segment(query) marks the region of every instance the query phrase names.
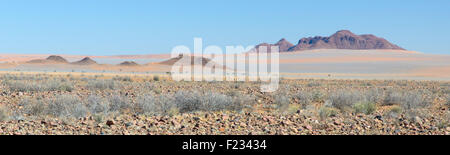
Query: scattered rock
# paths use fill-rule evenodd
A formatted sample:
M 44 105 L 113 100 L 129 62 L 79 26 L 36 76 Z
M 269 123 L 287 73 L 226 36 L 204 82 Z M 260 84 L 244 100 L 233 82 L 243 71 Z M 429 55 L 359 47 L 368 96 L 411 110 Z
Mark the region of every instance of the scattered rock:
M 222 127 L 220 128 L 219 129 L 220 132 L 224 132 L 225 130 L 226 129 Z
M 110 126 L 114 125 L 114 121 L 110 120 L 109 119 L 106 123 L 106 125 Z
M 192 118 L 196 121 L 199 121 L 201 119 L 198 117 L 194 117 Z
M 382 122 L 382 116 L 381 115 L 377 115 L 376 117 L 375 115 L 375 119 L 381 120 Z

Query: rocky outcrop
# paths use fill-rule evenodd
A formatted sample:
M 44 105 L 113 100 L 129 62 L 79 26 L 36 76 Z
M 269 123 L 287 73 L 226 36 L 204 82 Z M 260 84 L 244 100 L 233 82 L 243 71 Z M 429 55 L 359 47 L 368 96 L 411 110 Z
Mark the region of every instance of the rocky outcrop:
M 71 64 L 78 65 L 92 65 L 97 64 L 97 62 L 88 57 L 83 58 L 82 60 L 74 62 Z
M 60 56 L 54 55 L 52 55 L 50 56 L 45 59 L 36 59 L 28 61 L 27 63 L 53 63 L 64 64 L 69 63 L 66 59 Z
M 60 56 L 54 55 L 52 55 L 47 58 L 45 59 L 48 61 L 50 61 L 62 63 L 68 63 L 68 61 L 64 58 Z
M 329 37 L 323 37 L 319 36 L 315 37 L 303 38 L 299 40 L 298 44 L 290 48 L 289 51 L 294 51 L 314 49 L 353 49 L 357 50 L 370 49 L 385 49 L 404 50 L 404 49 L 382 38 L 380 38 L 370 34 L 362 35 L 356 35 L 351 32 L 347 30 L 342 30 L 337 32 Z
M 332 35 L 328 37 L 324 37 L 320 36 L 313 37 L 303 38 L 299 40 L 297 45 L 294 45 L 284 39 L 284 38 L 274 44 L 263 43 L 255 46 L 257 52 L 260 46 L 267 46 L 269 53 L 272 46 L 279 46 L 279 51 L 282 52 L 298 51 L 316 49 L 351 49 L 356 50 L 379 49 L 404 50 L 406 50 L 396 45 L 391 43 L 385 39 L 376 36 L 371 34 L 357 35 L 347 30 L 341 30 Z
M 195 64 L 195 62 L 201 62 L 203 66 L 207 64 L 207 63 L 212 60 L 202 57 L 192 56 L 185 56 L 181 54 L 178 56 L 165 61 L 159 63 L 159 64 L 168 65 L 173 65 L 177 62 L 179 62 L 179 64 L 187 65 L 187 64 L 191 63 L 191 65 L 198 65 L 200 64 Z M 188 58 L 190 57 L 190 59 Z
M 133 61 L 125 61 L 119 64 L 121 66 L 139 66 L 139 64 Z

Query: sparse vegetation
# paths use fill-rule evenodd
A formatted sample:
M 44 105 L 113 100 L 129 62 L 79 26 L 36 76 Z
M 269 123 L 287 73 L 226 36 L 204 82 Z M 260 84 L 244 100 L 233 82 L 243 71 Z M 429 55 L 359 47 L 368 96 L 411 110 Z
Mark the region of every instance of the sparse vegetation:
M 320 119 L 323 120 L 324 120 L 329 117 L 333 117 L 337 115 L 338 113 L 338 111 L 333 108 L 324 106 L 322 106 L 319 110 L 318 112 L 319 114 Z
M 367 114 L 365 115 L 372 114 L 374 111 L 375 113 L 376 108 L 376 104 L 375 103 L 366 101 L 367 102 L 359 102 L 353 105 L 353 107 L 355 111 L 355 113 L 362 113 Z
M 4 106 L 0 105 L 0 122 L 3 122 L 8 120 L 9 119 L 9 115 L 8 112 L 9 112 L 7 108 Z
M 313 95 L 311 93 L 307 92 L 300 91 L 295 94 L 294 98 L 298 100 L 298 101 L 301 106 L 301 108 L 306 108 L 307 105 L 312 103 L 314 99 L 313 100 Z
M 324 100 L 325 96 L 325 95 L 322 91 L 318 90 L 314 91 L 313 92 L 312 97 L 312 101 L 315 102 L 320 102 Z
M 109 96 L 109 110 L 113 112 L 119 112 L 123 113 L 124 112 L 128 109 L 129 109 L 131 105 L 128 99 L 125 97 L 118 95 L 114 94 Z
M 49 91 L 66 91 L 70 92 L 74 89 L 71 84 L 67 82 L 63 82 L 51 80 L 47 81 L 24 81 L 12 80 L 10 81 L 6 81 L 2 82 L 11 90 L 9 91 L 20 92 L 30 92 Z
M 342 111 L 344 111 L 348 109 L 349 108 L 353 107 L 354 104 L 363 101 L 365 101 L 365 98 L 358 92 L 354 91 L 342 90 L 338 90 L 330 95 L 329 99 L 331 102 L 332 106 Z
M 288 111 L 287 110 L 289 107 L 290 102 L 289 97 L 288 97 L 284 95 L 276 95 L 274 101 L 275 99 L 274 103 L 276 104 L 277 108 L 278 109 L 282 112 Z
M 202 106 L 201 110 L 206 111 L 214 111 L 229 110 L 234 109 L 233 106 L 232 98 L 226 95 L 221 94 L 217 93 L 206 93 L 202 99 Z
M 37 99 L 26 98 L 21 101 L 21 105 L 24 107 L 23 112 L 28 115 L 31 116 L 35 116 L 40 117 L 46 115 L 47 111 L 47 109 L 46 105 L 42 100 L 38 99 Z
M 59 117 L 76 117 L 74 118 L 85 117 L 87 114 L 87 109 L 82 103 L 79 97 L 78 96 L 66 95 L 59 95 L 54 98 L 49 100 L 48 107 L 48 114 L 52 116 Z
M 114 80 L 89 80 L 87 86 L 89 89 L 94 90 L 100 90 L 111 89 L 115 89 L 117 84 L 116 83 Z
M 120 81 L 128 82 L 132 82 L 133 80 L 132 81 L 131 77 L 127 76 L 117 76 L 113 77 L 113 80 Z
M 178 111 L 178 110 L 174 102 L 173 96 L 169 95 L 161 95 L 157 97 L 154 96 L 156 95 L 150 94 L 145 94 L 141 96 L 140 96 L 138 100 L 134 106 L 134 111 L 139 114 L 155 114 L 168 115 L 172 115 Z
M 200 93 L 196 92 L 180 91 L 178 91 L 175 95 L 174 97 L 175 101 L 175 105 L 179 108 L 180 112 L 184 113 L 185 112 L 191 112 L 200 110 L 201 104 L 201 98 Z
M 387 93 L 385 99 L 384 97 L 383 105 L 398 105 L 402 103 L 403 101 L 402 93 L 396 91 L 390 90 Z
M 448 94 L 447 96 L 447 100 L 446 98 L 447 102 L 446 103 L 447 107 L 449 107 L 450 109 L 450 94 Z
M 433 98 L 433 97 L 429 91 L 420 90 L 404 92 L 392 91 L 392 90 L 388 92 L 384 100 L 383 105 L 400 105 L 404 107 L 402 108 L 409 109 L 423 108 L 427 106 L 432 102 Z
M 245 104 L 252 104 L 250 103 L 244 103 L 249 101 L 248 97 L 242 96 L 237 96 L 231 97 L 223 94 L 213 93 L 199 94 L 201 93 L 195 92 L 178 91 L 174 96 L 174 101 L 176 106 L 181 113 L 199 111 L 217 111 L 228 110 L 239 111 L 244 108 Z
M 387 130 L 378 130 L 382 133 L 397 134 L 418 133 L 422 128 L 413 128 L 415 124 L 421 123 L 429 129 L 437 128 L 424 133 L 434 132 L 442 134 L 447 129 L 448 123 L 442 113 L 436 113 L 436 109 L 445 109 L 438 106 L 448 107 L 449 102 L 448 89 L 448 84 L 444 82 L 393 81 L 389 80 L 378 81 L 358 80 L 294 80 L 284 79 L 280 85 L 280 90 L 274 93 L 264 93 L 259 91 L 259 83 L 253 82 L 189 82 L 185 81 L 179 82 L 168 80 L 159 81 L 152 76 L 118 76 L 102 75 L 98 76 L 89 74 L 83 76 L 72 74 L 54 75 L 44 74 L 31 76 L 14 74 L 0 76 L 0 99 L 2 106 L 0 113 L 0 121 L 11 120 L 15 123 L 26 122 L 37 122 L 38 126 L 47 129 L 54 129 L 80 123 L 95 131 L 129 131 L 140 130 L 143 134 L 164 132 L 194 134 L 204 131 L 221 134 L 219 128 L 226 125 L 227 129 L 236 129 L 232 133 L 239 131 L 256 131 L 256 134 L 287 134 L 317 133 L 326 134 L 365 134 L 369 133 L 366 127 L 370 125 L 373 129 L 381 126 Z M 410 127 L 396 126 L 396 130 L 390 130 L 389 124 L 405 123 L 406 120 Z M 215 125 L 212 129 L 203 130 L 204 123 Z M 75 130 L 87 130 L 78 126 Z M 48 124 L 49 120 L 58 120 Z M 284 127 L 295 127 L 290 130 Z
M 159 81 L 160 79 L 160 77 L 158 75 L 154 75 L 156 76 L 153 76 L 153 80 L 155 81 Z
M 108 114 L 110 110 L 110 106 L 109 108 L 110 103 L 107 99 L 100 97 L 96 95 L 91 95 L 87 98 L 87 102 L 86 105 L 89 110 L 90 114 L 95 115 Z
M 364 96 L 366 101 L 374 103 L 380 103 L 383 98 L 382 99 L 383 94 L 382 90 L 381 90 L 377 88 L 373 88 L 375 89 L 370 89 L 364 92 Z
M 396 119 L 396 118 L 400 117 L 400 115 L 403 111 L 403 109 L 399 106 L 396 105 L 392 107 L 385 113 L 385 115 L 387 118 Z
M 423 108 L 431 104 L 432 100 L 430 94 L 426 94 L 429 92 L 423 91 L 412 91 L 404 94 L 402 105 L 405 109 L 410 109 Z

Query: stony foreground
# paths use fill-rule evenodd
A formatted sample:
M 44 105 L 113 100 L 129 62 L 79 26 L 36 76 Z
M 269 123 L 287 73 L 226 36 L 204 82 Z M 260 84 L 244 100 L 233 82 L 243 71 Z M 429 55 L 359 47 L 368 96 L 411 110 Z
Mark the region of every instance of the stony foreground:
M 177 82 L 153 76 L 133 77 L 82 76 L 41 74 L 36 76 L 16 75 L 0 75 L 0 135 L 175 135 L 328 135 L 332 134 L 357 135 L 450 135 L 450 82 L 423 81 L 357 80 L 293 80 L 283 79 L 280 84 L 280 90 L 273 93 L 259 92 L 259 83 L 237 82 Z
M 90 117 L 70 121 L 66 120 L 48 119 L 37 121 L 16 121 L 4 122 L 0 124 L 0 133 L 11 135 L 70 135 L 74 134 L 79 135 L 167 135 L 302 135 L 345 134 L 356 135 L 360 134 L 369 135 L 378 134 L 401 135 L 427 135 L 431 134 L 446 135 L 450 135 L 450 127 L 443 128 L 438 125 L 438 120 L 431 118 L 411 121 L 406 119 L 401 118 L 397 120 L 387 120 L 381 116 L 365 115 L 348 116 L 347 118 L 330 118 L 324 121 L 316 120 L 307 117 L 297 113 L 286 115 L 277 115 L 265 113 L 260 114 L 246 113 L 231 113 L 227 114 L 215 113 L 199 113 L 195 114 L 185 114 L 171 117 L 167 116 L 166 117 L 128 116 L 117 117 L 113 119 L 109 119 L 99 123 Z

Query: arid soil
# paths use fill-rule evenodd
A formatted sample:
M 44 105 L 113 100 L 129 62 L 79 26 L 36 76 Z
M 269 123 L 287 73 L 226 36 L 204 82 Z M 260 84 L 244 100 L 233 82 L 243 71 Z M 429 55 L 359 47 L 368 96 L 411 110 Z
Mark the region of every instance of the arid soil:
M 358 134 L 371 135 L 375 134 L 416 135 L 421 134 L 450 135 L 450 83 L 446 81 L 371 80 L 316 80 L 312 79 L 294 80 L 282 79 L 279 90 L 272 93 L 263 93 L 259 91 L 260 82 L 176 82 L 167 77 L 151 75 L 125 75 L 93 74 L 48 74 L 0 74 L 0 134 L 15 134 L 20 135 L 33 134 L 85 134 L 108 135 L 113 134 L 190 135 L 194 134 L 207 135 L 214 134 L 253 135 L 346 134 Z

